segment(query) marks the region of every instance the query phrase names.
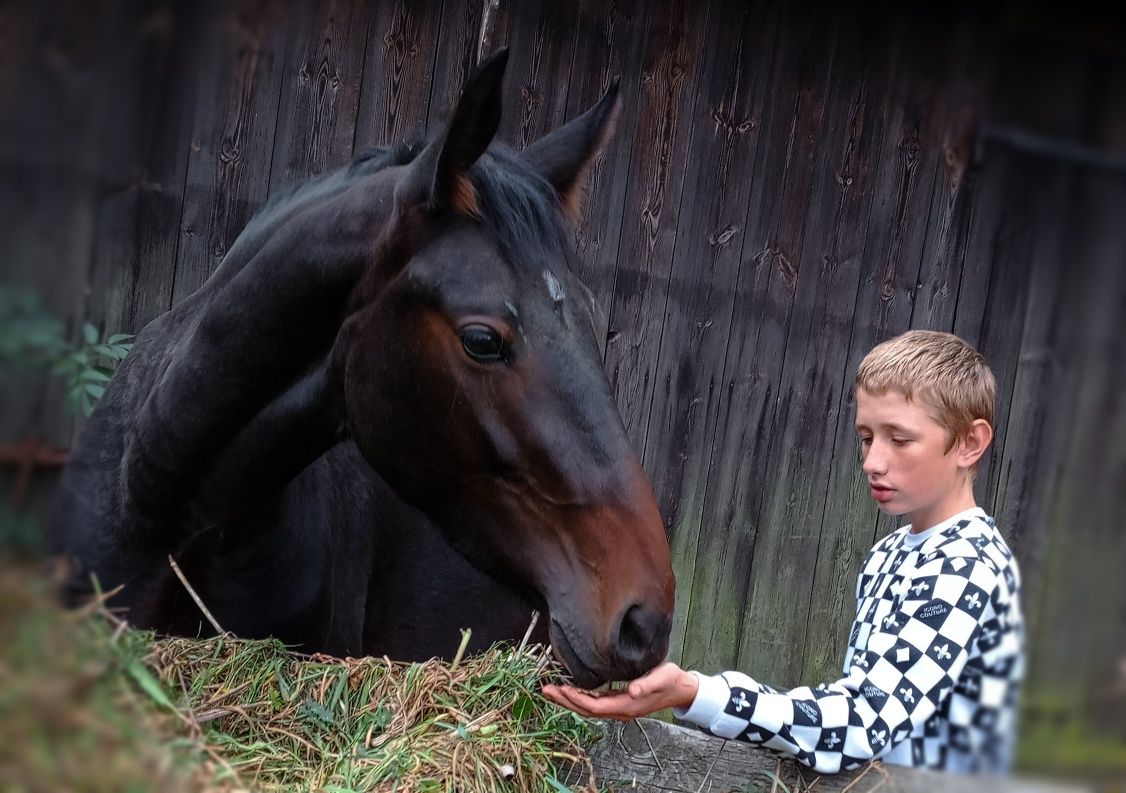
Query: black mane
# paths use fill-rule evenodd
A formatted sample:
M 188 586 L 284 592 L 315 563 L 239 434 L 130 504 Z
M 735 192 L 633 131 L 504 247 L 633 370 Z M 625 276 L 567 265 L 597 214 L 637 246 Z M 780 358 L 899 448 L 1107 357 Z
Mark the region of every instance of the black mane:
M 477 218 L 499 244 L 505 257 L 516 266 L 541 266 L 545 247 L 557 254 L 566 251 L 567 230 L 559 209 L 559 197 L 552 185 L 517 152 L 505 144 L 494 142 L 472 167 L 470 177 L 478 197 L 479 212 Z M 386 168 L 409 164 L 417 158 L 433 139 L 420 130 L 393 146 L 375 147 L 360 152 L 345 166 L 297 183 L 270 199 L 247 227 L 262 227 L 270 224 L 272 218 L 285 214 L 289 207 L 313 197 L 343 189 Z

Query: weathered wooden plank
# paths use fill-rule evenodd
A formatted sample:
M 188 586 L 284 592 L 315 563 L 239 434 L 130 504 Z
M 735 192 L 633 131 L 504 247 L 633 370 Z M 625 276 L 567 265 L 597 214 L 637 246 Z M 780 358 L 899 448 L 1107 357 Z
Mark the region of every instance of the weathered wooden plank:
M 354 147 L 357 152 L 373 146 L 395 143 L 426 124 L 437 53 L 443 48 L 442 4 L 437 0 L 422 2 L 395 1 L 376 4 L 368 10 L 367 48 Z M 445 31 L 446 35 L 457 32 Z
M 186 97 L 169 83 L 182 52 L 176 45 L 183 12 L 168 2 L 157 4 L 124 1 L 112 5 L 100 38 L 102 47 L 111 39 L 117 39 L 105 55 L 105 69 L 99 75 L 100 88 L 108 94 L 102 117 L 100 158 L 104 171 L 104 187 L 99 205 L 86 319 L 113 332 L 136 332 L 143 317 L 136 315 L 137 283 L 144 270 L 147 288 L 155 292 L 169 288 L 163 299 L 167 301 L 171 284 L 178 219 L 175 195 L 181 192 L 183 175 L 175 145 L 170 152 L 161 151 L 161 137 L 178 124 L 185 107 L 171 108 L 164 103 L 165 91 L 174 90 L 178 104 Z M 158 262 L 142 260 L 141 239 L 144 234 L 146 254 L 158 249 L 166 242 L 172 244 L 173 260 Z M 153 223 L 159 215 L 158 228 L 142 228 L 142 219 Z
M 316 4 L 292 0 L 289 6 L 286 53 L 270 176 L 269 195 L 275 195 L 298 181 L 346 163 L 352 154 L 368 29 L 362 0 L 324 0 Z
M 650 410 L 660 386 L 659 359 L 664 322 L 668 319 L 673 253 L 686 195 L 692 201 L 684 187 L 699 176 L 688 177 L 688 171 L 696 171 L 691 131 L 705 102 L 697 96 L 707 77 L 708 61 L 698 56 L 713 25 L 708 12 L 678 2 L 652 9 L 647 19 L 638 108 L 633 127 L 624 131 L 632 138 L 627 191 L 607 333 L 606 366 L 627 430 L 651 477 L 667 529 L 676 521 L 680 484 L 668 473 L 667 455 L 659 451 L 661 430 L 651 431 Z M 682 579 L 695 552 L 686 544 L 673 550 L 673 563 Z M 683 587 L 678 587 L 677 619 L 681 621 L 686 612 Z M 653 445 L 645 443 L 651 434 Z
M 686 622 L 685 647 L 706 643 L 692 664 L 712 669 L 736 662 L 742 619 L 763 494 L 762 486 L 770 440 L 764 430 L 769 424 L 782 365 L 784 339 L 793 297 L 792 280 L 801 250 L 805 208 L 823 119 L 821 97 L 830 70 L 832 33 L 827 26 L 806 26 L 800 23 L 802 9 L 788 8 L 781 15 L 782 32 L 774 37 L 785 44 L 775 54 L 770 78 L 763 84 L 763 105 L 755 115 L 761 119 L 754 159 L 754 179 L 742 220 L 738 278 L 739 302 L 731 306 L 731 342 L 721 351 L 728 361 L 719 387 L 726 401 L 714 425 L 723 428 L 711 469 L 718 478 L 730 469 L 732 478 L 715 491 L 713 516 L 702 521 L 707 531 L 700 539 L 701 554 L 692 591 L 692 612 Z M 765 45 L 752 39 L 748 51 L 762 49 Z M 677 400 L 678 395 L 662 394 L 665 403 Z M 667 413 L 676 408 L 660 406 Z
M 1055 163 L 1043 168 L 1035 186 L 1036 197 L 1028 224 L 1034 236 L 1028 267 L 1029 293 L 1012 385 L 1012 397 L 1008 418 L 1008 439 L 1000 459 L 995 515 L 1020 561 L 1023 579 L 1022 595 L 1027 606 L 1037 601 L 1043 584 L 1042 570 L 1050 532 L 1050 495 L 1058 487 L 1061 473 L 1058 462 L 1066 447 L 1069 423 L 1063 419 L 1074 402 L 1074 379 L 1067 377 L 1067 357 L 1061 336 L 1064 313 L 1075 308 L 1064 303 L 1070 296 L 1068 269 L 1064 264 L 1070 242 L 1064 222 L 1074 195 L 1075 172 L 1066 165 Z
M 634 722 L 606 723 L 606 735 L 589 750 L 597 783 L 604 786 L 613 782 L 644 793 L 698 793 L 705 790 L 715 793 L 785 790 L 799 791 L 814 790 L 824 793 L 869 793 L 878 789 L 906 793 L 963 793 L 967 791 L 988 791 L 992 793 L 1074 793 L 1088 789 L 1078 785 L 1057 784 L 1025 777 L 1012 778 L 961 776 L 879 764 L 835 775 L 820 775 L 761 747 L 711 736 L 701 731 L 651 719 L 641 719 Z M 577 785 L 589 780 L 589 771 L 575 767 L 566 774 L 565 783 Z
M 659 487 L 679 582 L 672 651 L 675 658 L 698 635 L 710 636 L 720 624 L 731 624 L 733 613 L 722 610 L 729 598 L 716 596 L 718 564 L 701 568 L 700 547 L 730 542 L 729 532 L 743 529 L 705 513 L 705 499 L 710 496 L 709 466 L 720 413 L 725 408 L 724 365 L 736 306 L 748 199 L 757 178 L 759 135 L 770 90 L 769 76 L 775 48 L 762 45 L 773 40 L 780 18 L 762 6 L 754 12 L 741 3 L 718 4 L 709 19 L 704 51 L 724 54 L 701 63 L 702 77 L 694 115 L 702 121 L 693 128 L 689 144 L 693 154 L 685 179 L 664 322 L 654 375 L 656 382 L 647 435 L 646 458 Z
M 768 403 L 767 384 L 756 361 L 771 301 L 757 254 L 774 223 L 764 217 L 779 206 L 792 159 L 803 159 L 809 125 L 809 103 L 800 116 L 801 62 L 810 40 L 797 33 L 799 11 L 743 20 L 740 71 L 745 72 L 744 96 L 715 97 L 707 111 L 719 117 L 713 120 L 714 133 L 749 138 L 730 179 L 731 206 L 707 207 L 714 215 L 699 213 L 697 225 L 705 225 L 727 266 L 720 271 L 731 300 L 717 312 L 718 327 L 711 332 L 708 316 L 691 316 L 700 324 L 680 340 L 670 334 L 668 366 L 686 346 L 707 332 L 709 345 L 718 344 L 719 370 L 696 375 L 703 383 L 686 385 L 697 390 L 695 398 L 708 397 L 710 428 L 716 447 L 701 473 L 716 479 L 704 486 L 703 477 L 687 478 L 683 486 L 700 490 L 683 494 L 691 508 L 684 515 L 700 522 L 694 536 L 689 522 L 673 531 L 674 546 L 690 552 L 695 543 L 697 557 L 684 578 L 690 590 L 674 631 L 683 631 L 684 662 L 706 669 L 733 665 L 747 583 L 746 570 L 753 553 L 755 525 L 747 518 L 760 496 L 757 486 L 747 488 L 749 467 L 758 458 L 756 436 L 761 408 Z M 683 279 L 693 284 L 691 255 L 700 255 L 700 247 L 688 246 Z M 654 415 L 675 415 L 677 404 L 654 407 Z M 667 403 L 679 397 L 665 392 L 660 398 Z M 713 259 L 718 253 L 706 252 L 704 262 Z M 726 257 L 735 254 L 734 270 Z M 686 458 L 688 448 L 674 450 Z M 699 393 L 710 385 L 712 393 Z
M 251 217 L 265 202 L 268 189 L 285 46 L 286 16 L 284 7 L 269 0 L 243 0 L 234 4 L 221 3 L 209 10 L 201 68 L 200 85 L 192 128 L 175 279 L 171 303 L 177 304 L 200 287 L 210 276 Z
M 135 332 L 169 309 L 172 303 L 186 178 L 197 89 L 205 52 L 204 40 L 207 23 L 213 12 L 205 4 L 195 8 L 174 2 L 158 20 L 149 20 L 148 24 L 169 25 L 170 46 L 167 55 L 159 65 L 157 100 L 151 116 L 145 117 L 145 143 L 137 199 L 135 271 L 132 280 L 128 313 L 121 326 Z
M 1093 147 L 1120 162 L 1126 162 L 1126 58 L 1105 65 L 1098 75 L 1097 92 L 1093 104 L 1100 116 L 1094 125 L 1097 130 L 1093 140 Z
M 974 199 L 975 165 L 973 161 L 974 147 L 982 120 L 991 71 L 989 62 L 980 56 L 989 46 L 988 37 L 977 13 L 962 10 L 956 18 L 945 57 L 942 82 L 935 94 L 936 139 L 932 142 L 941 158 L 933 167 L 934 177 L 927 217 L 924 246 L 918 263 L 918 274 L 913 293 L 910 327 L 949 331 L 952 327 Z
M 518 149 L 522 149 L 565 121 L 568 84 L 563 78 L 570 73 L 575 47 L 577 18 L 573 8 L 567 3 L 502 3 L 495 30 L 498 47 L 502 42 L 510 45 L 509 63 L 503 90 L 504 112 L 498 136 Z M 519 38 L 510 38 L 518 32 Z
M 975 489 L 980 503 L 993 513 L 1001 460 L 1006 441 L 1008 417 L 1027 293 L 1029 262 L 1033 254 L 1032 202 L 1036 192 L 1037 161 L 1007 156 L 994 163 L 996 147 L 987 142 L 979 147 L 982 160 L 979 190 L 967 245 L 967 254 L 958 293 L 953 331 L 975 345 L 994 369 L 998 384 L 993 443 L 981 461 Z M 1078 134 L 1082 108 L 1076 91 L 1063 88 L 1082 83 L 1088 69 L 1087 58 L 1057 58 L 1048 69 L 1032 47 L 1006 51 L 989 92 L 989 105 L 997 124 L 1010 125 L 1042 117 L 1043 94 L 1070 97 L 1053 124 L 1054 131 L 1071 138 Z
M 837 401 L 835 426 L 828 430 L 833 436 L 833 456 L 826 470 L 827 486 L 804 638 L 804 659 L 800 678 L 805 682 L 837 678 L 855 608 L 854 587 L 861 562 L 872 544 L 873 527 L 890 528 L 894 522 L 879 515 L 862 474 L 857 451 L 851 383 L 860 360 L 876 342 L 906 328 L 910 315 L 912 290 L 917 281 L 918 261 L 926 231 L 930 196 L 941 153 L 942 117 L 936 106 L 934 75 L 947 72 L 932 67 L 944 55 L 923 32 L 925 25 L 900 20 L 886 38 L 894 44 L 886 59 L 886 72 L 872 75 L 869 93 L 875 117 L 870 123 L 884 132 L 868 198 L 870 208 L 859 266 L 858 287 L 853 298 L 852 321 L 847 331 L 848 347 L 837 357 L 843 384 Z
M 811 45 L 799 22 L 800 10 L 779 13 L 772 22 L 754 23 L 747 51 L 761 53 L 765 59 L 750 69 L 761 71 L 753 102 L 746 112 L 728 119 L 758 140 L 750 156 L 753 161 L 746 208 L 735 218 L 739 232 L 739 266 L 730 313 L 726 359 L 719 387 L 720 411 L 715 421 L 716 442 L 710 463 L 704 515 L 700 519 L 697 559 L 691 584 L 691 611 L 677 627 L 684 630 L 685 661 L 708 669 L 733 665 L 736 659 L 741 618 L 748 585 L 747 568 L 752 557 L 757 528 L 751 516 L 757 514 L 762 492 L 752 470 L 765 451 L 764 415 L 771 404 L 775 376 L 782 362 L 773 352 L 765 352 L 770 334 L 784 327 L 785 313 L 777 299 L 785 290 L 771 291 L 769 287 L 775 261 L 768 254 L 777 208 L 786 189 L 793 158 L 801 159 L 810 131 L 808 100 L 801 116 L 802 60 Z
M 578 17 L 575 48 L 568 84 L 566 118 L 575 118 L 600 99 L 614 77 L 619 77 L 622 112 L 618 130 L 608 143 L 606 149 L 590 168 L 582 214 L 576 225 L 574 238 L 577 257 L 576 273 L 590 289 L 603 312 L 598 334 L 600 344 L 605 345 L 620 243 L 622 238 L 626 194 L 631 183 L 629 169 L 635 135 L 634 125 L 641 96 L 642 62 L 650 4 L 634 0 L 617 3 L 584 2 Z
M 2 43 L 4 108 L 0 129 L 0 288 L 32 289 L 41 296 L 50 312 L 67 321 L 70 331 L 75 331 L 73 318 L 82 314 L 99 177 L 95 149 L 97 109 L 97 34 L 102 11 L 84 3 L 12 3 L 4 8 Z M 58 380 L 33 373 L 10 372 L 2 385 L 4 410 L 0 412 L 0 442 L 19 441 L 31 433 L 56 446 L 67 443 L 71 425 L 63 405 L 62 390 Z
M 638 113 L 633 128 L 623 131 L 633 135 L 629 170 L 631 185 L 627 191 L 605 357 L 605 364 L 628 435 L 635 448 L 644 449 L 649 410 L 654 392 L 654 370 L 664 313 L 685 167 L 692 153 L 686 142 L 694 123 L 693 108 L 699 76 L 699 43 L 707 22 L 707 12 L 685 2 L 672 2 L 652 8 L 646 29 Z
M 980 167 L 961 280 L 959 286 L 953 332 L 973 345 L 983 354 L 995 373 L 998 387 L 994 423 L 994 441 L 981 459 L 975 483 L 976 501 L 992 513 L 998 457 L 1003 447 L 1014 365 L 1027 296 L 1026 264 L 1029 256 L 1029 231 L 1023 224 L 1028 184 L 1011 158 L 992 157 L 987 152 Z
M 785 686 L 799 682 L 803 664 L 800 649 L 805 636 L 813 582 L 810 571 L 816 568 L 828 481 L 825 473 L 833 466 L 838 412 L 847 376 L 840 363 L 847 355 L 870 206 L 873 173 L 881 153 L 882 128 L 869 101 L 870 71 L 881 66 L 887 55 L 866 44 L 868 38 L 883 39 L 878 16 L 850 13 L 837 21 L 830 76 L 817 90 L 838 100 L 827 104 L 810 182 L 811 190 L 803 199 L 801 240 L 795 250 L 791 312 L 783 348 L 785 361 L 779 375 L 769 453 L 762 482 L 765 491 L 761 515 L 752 518 L 758 522 L 758 537 L 750 569 L 751 585 L 739 647 L 739 665 Z
M 1028 750 L 1021 753 L 1022 762 L 1033 767 L 1087 767 L 1098 762 L 1096 755 L 1086 760 L 1074 756 L 1084 743 L 1100 742 L 1105 746 L 1123 745 L 1123 700 L 1107 694 L 1122 684 L 1121 658 L 1126 657 L 1126 632 L 1123 618 L 1126 596 L 1120 580 L 1121 562 L 1126 550 L 1121 530 L 1123 472 L 1126 468 L 1126 421 L 1123 417 L 1126 357 L 1121 339 L 1120 316 L 1126 305 L 1126 234 L 1117 205 L 1126 197 L 1126 179 L 1085 168 L 1075 173 L 1076 185 L 1063 221 L 1066 243 L 1057 266 L 1061 267 L 1059 354 L 1055 362 L 1060 371 L 1058 410 L 1044 421 L 1063 425 L 1050 463 L 1061 475 L 1045 484 L 1052 488 L 1046 496 L 1048 535 L 1039 572 L 1044 580 L 1037 599 L 1025 607 L 1033 614 L 1029 640 L 1029 670 L 1024 713 Z
M 13 104 L 22 84 L 30 79 L 34 61 L 32 48 L 36 41 L 36 32 L 40 25 L 41 6 L 26 0 L 0 4 L 0 140 L 5 136 L 12 121 Z
M 430 127 L 436 127 L 452 110 L 461 88 L 477 63 L 479 38 L 484 3 L 475 0 L 442 0 L 440 42 L 436 49 L 432 84 L 429 91 L 429 105 L 426 124 Z M 506 17 L 504 13 L 498 13 L 493 33 L 504 26 Z M 499 47 L 501 39 L 494 36 L 492 49 Z M 508 4 L 502 4 L 499 10 L 503 11 Z

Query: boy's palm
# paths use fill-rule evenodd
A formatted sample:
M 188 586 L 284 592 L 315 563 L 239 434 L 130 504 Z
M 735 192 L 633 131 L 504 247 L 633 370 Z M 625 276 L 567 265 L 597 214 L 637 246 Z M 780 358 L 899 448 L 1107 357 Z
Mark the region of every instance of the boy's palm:
M 646 675 L 631 682 L 624 689 L 600 693 L 589 693 L 571 686 L 547 685 L 543 687 L 543 694 L 553 702 L 588 717 L 630 720 L 672 707 L 687 707 L 694 701 L 698 687 L 697 679 L 670 661 L 658 666 Z

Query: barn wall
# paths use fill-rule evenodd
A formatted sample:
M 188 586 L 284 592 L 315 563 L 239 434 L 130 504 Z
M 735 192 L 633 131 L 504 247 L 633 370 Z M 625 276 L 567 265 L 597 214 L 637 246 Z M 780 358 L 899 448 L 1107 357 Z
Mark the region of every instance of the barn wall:
M 583 276 L 605 311 L 604 360 L 627 427 L 654 483 L 673 549 L 679 581 L 673 657 L 703 669 L 738 666 L 778 686 L 834 677 L 851 615 L 855 572 L 867 548 L 896 524 L 876 511 L 857 467 L 849 383 L 860 357 L 876 342 L 913 326 L 955 331 L 983 350 L 1000 380 L 996 441 L 979 475 L 978 499 L 995 514 L 1023 564 L 1031 632 L 1025 763 L 1063 766 L 1076 758 L 1035 745 L 1037 731 L 1094 724 L 1112 744 L 1126 744 L 1126 587 L 1121 582 L 1126 441 L 1121 317 L 1126 304 L 1126 53 L 1103 24 L 1046 20 L 1010 5 L 895 14 L 885 5 L 735 1 L 500 2 L 488 40 L 512 46 L 501 137 L 520 148 L 596 101 L 613 75 L 621 74 L 625 110 L 620 131 L 596 166 L 576 239 Z M 23 2 L 0 4 L 0 258 L 5 284 L 34 285 L 75 329 L 85 319 L 114 331 L 132 332 L 199 288 L 255 210 L 285 186 L 444 116 L 478 53 L 483 5 L 480 0 L 271 2 Z M 64 445 L 74 433 L 55 383 L 25 379 L 5 395 L 2 442 L 31 432 Z

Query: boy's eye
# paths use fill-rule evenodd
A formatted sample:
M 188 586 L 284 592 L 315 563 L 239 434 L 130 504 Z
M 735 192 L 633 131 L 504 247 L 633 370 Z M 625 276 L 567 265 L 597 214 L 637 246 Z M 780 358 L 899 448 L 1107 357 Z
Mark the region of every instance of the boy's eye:
M 865 446 L 870 445 L 872 441 L 871 437 L 861 436 L 857 439 L 860 445 Z
M 901 446 L 905 445 L 911 441 L 907 438 L 897 438 L 893 437 L 892 440 L 893 444 L 898 445 L 896 446 Z

